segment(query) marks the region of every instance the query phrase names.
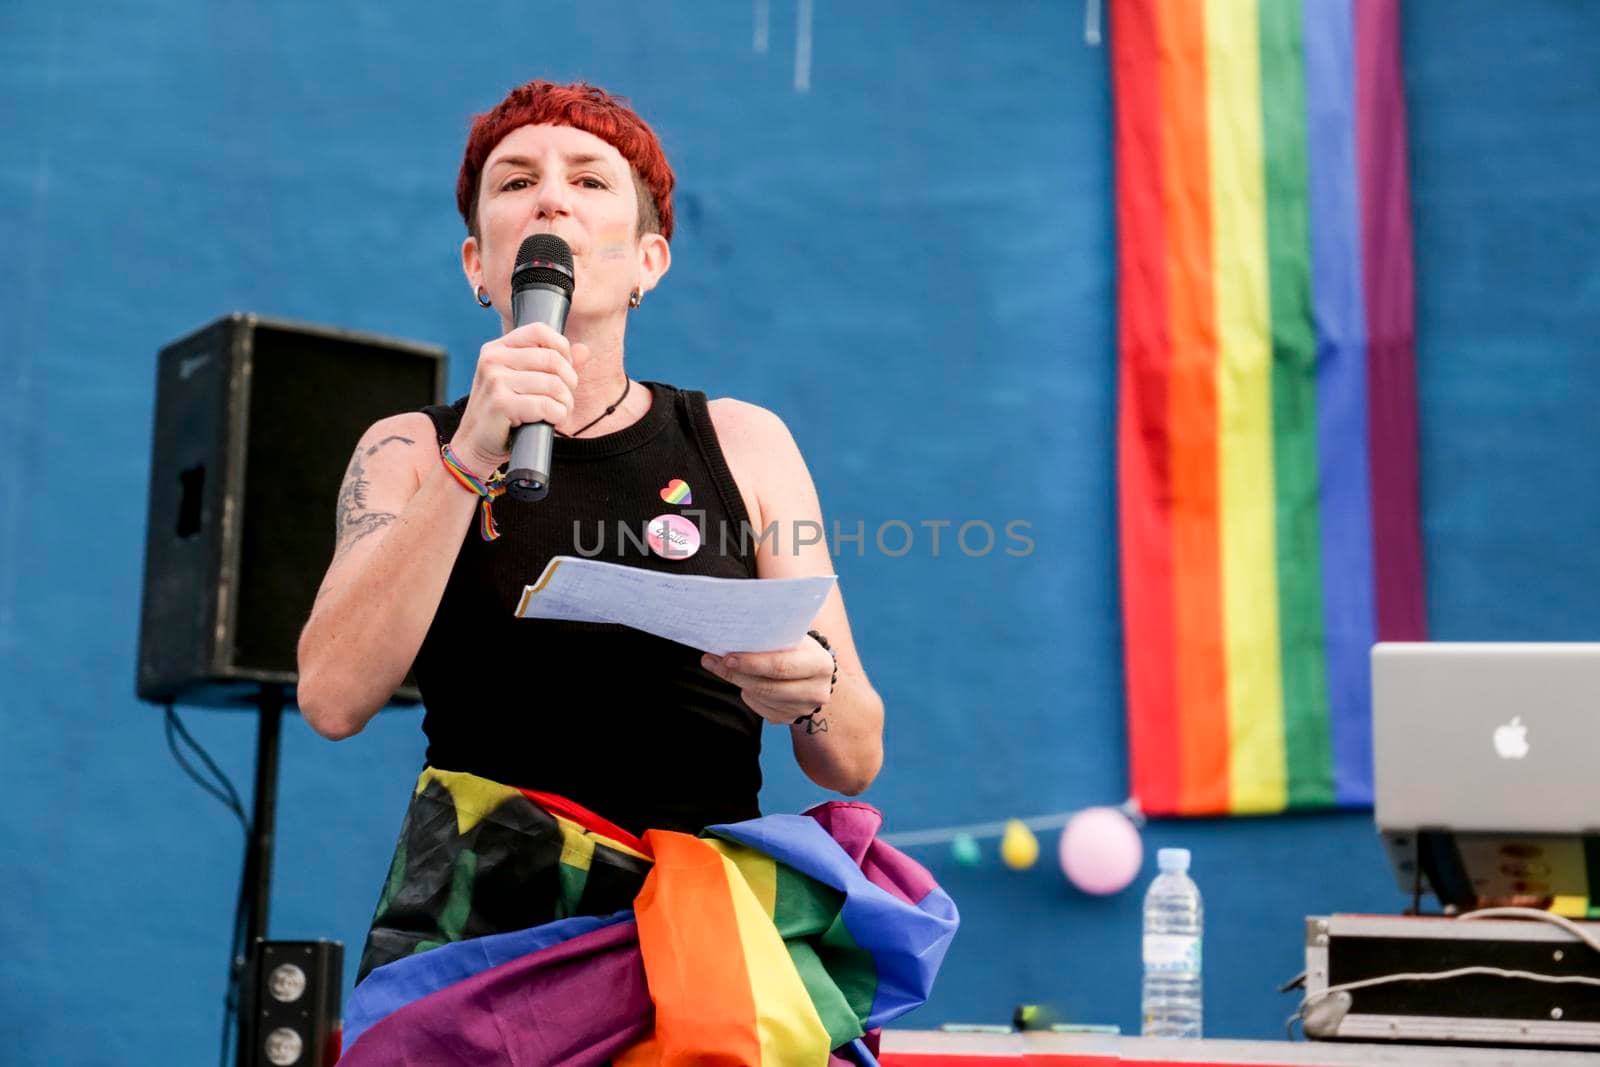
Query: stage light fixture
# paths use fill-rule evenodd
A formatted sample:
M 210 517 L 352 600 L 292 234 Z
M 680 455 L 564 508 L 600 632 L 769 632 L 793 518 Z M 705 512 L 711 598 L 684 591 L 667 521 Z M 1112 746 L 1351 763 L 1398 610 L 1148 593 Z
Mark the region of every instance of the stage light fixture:
M 294 963 L 284 963 L 274 968 L 269 977 L 268 986 L 270 996 L 283 1003 L 291 1003 L 299 999 L 306 989 L 307 979 L 305 972 Z
M 298 1031 L 285 1027 L 280 1027 L 267 1034 L 264 1046 L 264 1052 L 269 1063 L 275 1067 L 290 1067 L 298 1062 L 304 1049 L 304 1042 Z
M 343 949 L 339 942 L 323 941 L 256 941 L 253 947 L 243 1015 L 252 1023 L 252 1034 L 242 1035 L 240 1067 L 331 1067 L 341 1055 L 341 992 Z

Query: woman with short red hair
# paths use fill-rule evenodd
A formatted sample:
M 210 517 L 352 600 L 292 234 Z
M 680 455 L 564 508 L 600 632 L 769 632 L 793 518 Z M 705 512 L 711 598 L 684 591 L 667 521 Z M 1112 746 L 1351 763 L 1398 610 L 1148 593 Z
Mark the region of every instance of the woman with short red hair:
M 753 649 L 716 657 L 619 625 L 516 619 L 516 599 L 553 556 L 579 554 L 661 571 L 741 579 L 833 574 L 827 540 L 798 534 L 825 529 L 810 472 L 783 421 L 756 405 L 628 377 L 624 364 L 626 326 L 670 269 L 674 179 L 654 132 L 622 100 L 593 86 L 532 81 L 473 122 L 457 185 L 457 202 L 468 231 L 460 251 L 466 282 L 479 304 L 499 315 L 498 336 L 481 347 L 470 392 L 455 403 L 383 419 L 357 445 L 339 500 L 337 548 L 300 643 L 298 704 L 314 730 L 334 740 L 358 733 L 412 669 L 424 700 L 430 783 L 447 783 L 459 813 L 466 781 L 539 792 L 626 838 L 653 827 L 689 831 L 758 816 L 759 754 L 764 724 L 787 730 L 798 764 L 817 785 L 853 796 L 867 787 L 881 766 L 883 706 L 860 664 L 837 586 L 816 615 L 813 634 L 786 649 Z M 538 909 L 567 907 L 533 892 L 544 825 L 477 843 L 465 899 L 454 859 L 442 872 L 419 856 L 421 783 L 362 964 L 362 972 L 431 944 L 549 920 Z M 543 232 L 560 236 L 572 249 L 576 285 L 564 336 L 542 323 L 512 328 L 510 275 L 521 242 Z M 511 430 L 541 420 L 555 427 L 551 493 L 535 505 L 499 498 L 485 509 L 479 493 L 507 463 Z M 619 536 L 622 529 L 657 531 L 673 516 L 674 542 Z

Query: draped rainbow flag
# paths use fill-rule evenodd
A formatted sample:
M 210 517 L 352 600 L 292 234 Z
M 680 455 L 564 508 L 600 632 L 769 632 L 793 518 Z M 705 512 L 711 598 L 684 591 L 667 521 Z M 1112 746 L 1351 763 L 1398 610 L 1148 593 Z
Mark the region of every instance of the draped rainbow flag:
M 1411 228 L 1396 0 L 1112 0 L 1111 13 L 1120 292 L 1118 482 L 1132 792 L 1150 814 L 1256 813 L 1372 803 L 1369 648 L 1377 640 L 1421 640 L 1425 632 L 1418 488 Z
M 875 837 L 882 817 L 867 804 L 826 803 L 800 816 L 779 815 L 709 828 L 702 837 L 652 829 L 638 839 L 562 798 L 512 788 L 470 775 L 427 768 L 417 783 L 391 873 L 363 959 L 363 975 L 346 1008 L 343 1061 L 352 1067 L 522 1063 L 638 1067 L 687 1062 L 761 1065 L 875 1064 L 865 1036 L 924 1001 L 959 920 L 954 905 L 923 868 Z M 632 905 L 607 913 L 573 914 L 612 906 L 625 889 Z M 509 930 L 495 928 L 520 916 L 536 924 Z

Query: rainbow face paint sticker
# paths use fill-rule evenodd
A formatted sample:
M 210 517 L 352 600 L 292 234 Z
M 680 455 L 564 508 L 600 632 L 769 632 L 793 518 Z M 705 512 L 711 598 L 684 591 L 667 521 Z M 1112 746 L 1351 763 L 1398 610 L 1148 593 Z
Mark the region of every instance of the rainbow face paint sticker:
M 660 499 L 671 504 L 692 504 L 692 494 L 689 486 L 683 479 L 675 478 L 659 491 Z
M 594 243 L 596 258 L 611 260 L 626 258 L 634 241 L 636 224 L 629 222 L 600 230 Z
M 647 526 L 647 542 L 651 550 L 661 557 L 671 560 L 683 560 L 695 554 L 701 546 L 701 537 L 696 525 L 681 515 L 673 514 L 662 514 L 650 520 Z

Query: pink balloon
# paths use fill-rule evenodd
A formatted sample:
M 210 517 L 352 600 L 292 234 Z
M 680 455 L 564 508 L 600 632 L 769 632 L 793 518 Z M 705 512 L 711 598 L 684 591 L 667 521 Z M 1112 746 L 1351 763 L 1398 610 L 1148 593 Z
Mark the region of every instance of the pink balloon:
M 1104 895 L 1117 892 L 1128 886 L 1138 874 L 1142 866 L 1143 850 L 1141 835 L 1129 818 L 1116 808 L 1098 807 L 1083 810 L 1072 817 L 1060 838 L 1059 858 L 1062 871 L 1072 884 L 1086 893 Z

